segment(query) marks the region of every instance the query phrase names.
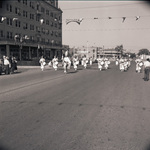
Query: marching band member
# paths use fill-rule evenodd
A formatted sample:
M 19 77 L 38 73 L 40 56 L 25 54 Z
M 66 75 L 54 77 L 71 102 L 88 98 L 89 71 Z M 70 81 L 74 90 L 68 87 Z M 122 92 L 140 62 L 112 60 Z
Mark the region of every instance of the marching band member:
M 108 58 L 104 58 L 104 66 L 106 70 L 108 69 L 108 65 L 109 63 Z
M 90 67 L 92 65 L 92 61 L 93 61 L 91 56 L 90 59 Z
M 119 64 L 119 59 L 117 57 L 116 62 L 116 66 L 120 65 Z
M 57 59 L 55 55 L 54 58 L 52 60 L 53 67 L 55 71 L 58 69 L 58 57 Z
M 71 65 L 71 61 L 68 56 L 68 51 L 65 52 L 65 57 L 63 58 L 64 72 L 65 73 L 69 72 L 68 71 L 69 68 L 70 70 Z
M 124 71 L 124 59 L 122 57 L 119 62 L 119 68 L 121 72 Z
M 41 69 L 43 72 L 46 64 L 44 57 L 43 59 L 43 56 L 42 56 L 39 62 L 41 65 Z
M 86 69 L 88 61 L 86 57 L 86 56 L 85 54 L 82 60 L 83 60 L 83 65 L 85 69 Z
M 98 69 L 101 71 L 103 67 L 104 63 L 102 59 L 101 57 L 100 59 L 100 55 L 97 59 L 98 63 Z
M 51 67 L 52 65 L 52 61 L 49 61 L 48 66 Z
M 79 61 L 77 56 L 76 55 L 73 59 L 73 65 L 76 72 L 77 69 L 78 64 L 79 66 Z
M 138 58 L 135 60 L 136 64 L 136 72 L 140 73 L 142 69 L 143 63 L 141 59 L 139 58 Z

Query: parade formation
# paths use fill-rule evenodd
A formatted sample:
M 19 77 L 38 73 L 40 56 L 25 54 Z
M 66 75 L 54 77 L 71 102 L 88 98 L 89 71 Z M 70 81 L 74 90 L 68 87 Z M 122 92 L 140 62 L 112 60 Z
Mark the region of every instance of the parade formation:
M 59 64 L 61 64 L 60 66 L 62 66 L 65 74 L 68 73 L 72 65 L 75 71 L 77 71 L 79 65 L 83 66 L 84 69 L 87 69 L 87 65 L 92 66 L 94 61 L 91 57 L 89 58 L 85 57 L 87 56 L 85 55 L 79 59 L 80 58 L 76 55 L 71 56 L 73 57 L 69 57 L 69 52 L 67 51 L 65 51 L 64 55 L 63 55 L 61 60 L 60 63 L 58 59 L 55 55 L 53 59 L 48 62 L 46 62 L 46 60 L 42 55 L 39 61 L 41 71 L 44 71 L 46 65 L 47 65 L 52 68 L 56 71 L 58 70 L 59 66 Z M 145 60 L 143 60 L 139 57 L 137 57 L 134 59 L 133 59 L 129 57 L 115 57 L 114 60 L 115 64 L 121 72 L 125 72 L 130 68 L 132 60 L 133 62 L 134 60 L 136 64 L 135 68 L 135 72 L 138 73 L 142 73 L 142 69 L 144 73 L 144 80 L 147 81 L 149 80 L 150 62 L 149 58 Z M 3 56 L 3 59 L 0 60 L 0 74 L 6 74 L 6 75 L 15 73 L 15 72 L 17 69 L 17 61 L 15 57 L 7 58 L 9 57 Z M 111 58 L 103 56 L 99 56 L 96 60 L 97 64 L 97 69 L 100 70 L 100 71 L 109 69 L 109 66 L 113 61 L 110 60 Z
M 74 57 L 69 57 L 68 52 L 67 50 L 64 55 L 63 57 L 62 55 L 62 61 L 60 62 L 58 62 L 58 58 L 56 56 L 48 63 L 49 67 L 53 67 L 53 68 L 55 71 L 58 70 L 58 64 L 61 63 L 60 67 L 61 66 L 63 66 L 64 72 L 64 73 L 68 73 L 72 65 L 74 69 L 76 72 L 78 69 L 78 67 L 81 63 L 81 67 L 82 65 L 84 69 L 87 69 L 87 65 L 92 66 L 94 61 L 91 57 L 89 58 L 85 57 L 87 56 L 85 55 L 79 59 L 80 58 L 76 55 L 72 56 Z M 135 70 L 136 73 L 142 73 L 142 69 L 144 73 L 144 80 L 147 81 L 149 80 L 149 74 L 150 66 L 149 59 L 145 60 L 143 60 L 139 57 L 137 57 L 134 59 L 133 59 L 129 57 L 115 57 L 114 60 L 115 64 L 121 72 L 126 72 L 130 68 L 131 64 L 133 61 L 136 63 Z M 97 64 L 97 69 L 101 71 L 109 69 L 109 66 L 113 61 L 110 60 L 111 58 L 103 56 L 99 56 L 96 60 Z M 44 66 L 46 66 L 45 58 L 43 61 L 43 55 L 40 60 L 41 68 L 43 72 Z M 44 64 L 43 66 L 43 62 L 44 60 Z M 145 64 L 146 62 L 146 66 Z

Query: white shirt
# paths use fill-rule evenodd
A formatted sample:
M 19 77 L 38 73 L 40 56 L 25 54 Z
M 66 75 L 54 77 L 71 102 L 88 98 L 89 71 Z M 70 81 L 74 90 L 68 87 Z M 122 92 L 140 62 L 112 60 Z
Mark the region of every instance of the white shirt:
M 149 61 L 145 61 L 144 63 L 144 67 L 150 67 L 150 62 Z

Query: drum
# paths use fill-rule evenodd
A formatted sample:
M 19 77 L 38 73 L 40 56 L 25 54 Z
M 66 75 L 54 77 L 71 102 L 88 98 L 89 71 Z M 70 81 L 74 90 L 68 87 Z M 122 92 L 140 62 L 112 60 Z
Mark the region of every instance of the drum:
M 139 64 L 140 67 L 144 65 L 143 64 L 141 61 Z
M 104 65 L 104 61 L 101 61 L 101 65 Z
M 44 67 L 46 64 L 46 62 L 43 62 Z

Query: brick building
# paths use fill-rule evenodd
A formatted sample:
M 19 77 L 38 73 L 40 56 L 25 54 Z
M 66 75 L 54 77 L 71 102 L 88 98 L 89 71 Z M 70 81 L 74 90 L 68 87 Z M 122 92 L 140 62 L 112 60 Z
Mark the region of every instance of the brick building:
M 4 55 L 10 56 L 14 55 L 20 62 L 27 61 L 33 62 L 43 55 L 48 59 L 52 59 L 56 55 L 61 59 L 62 51 L 62 11 L 58 7 L 58 0 L 18 0 L 12 1 L 9 0 L 5 1 L 0 1 L 0 58 Z

